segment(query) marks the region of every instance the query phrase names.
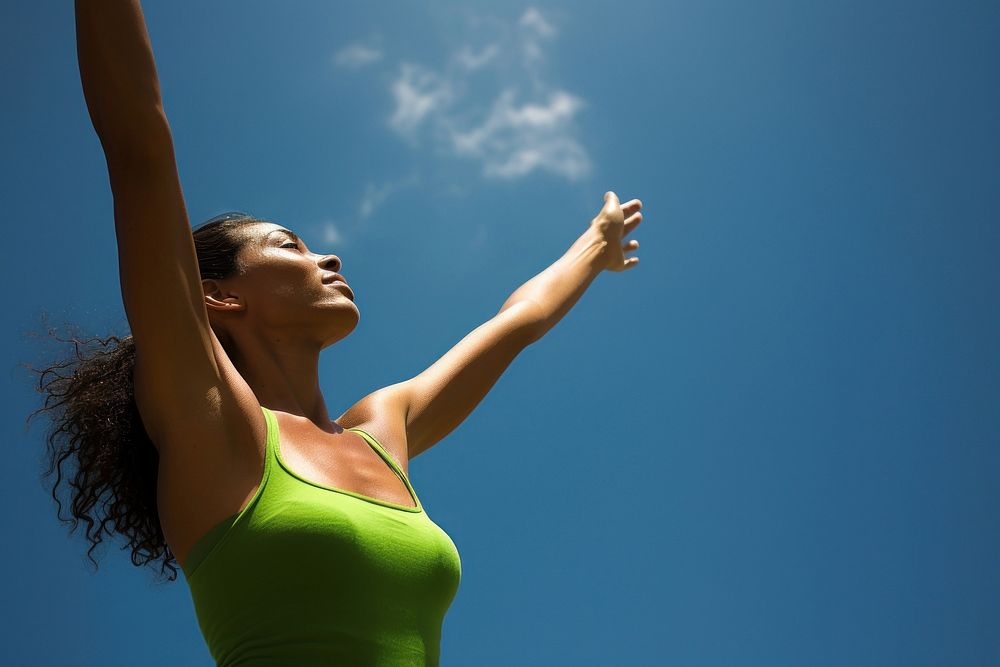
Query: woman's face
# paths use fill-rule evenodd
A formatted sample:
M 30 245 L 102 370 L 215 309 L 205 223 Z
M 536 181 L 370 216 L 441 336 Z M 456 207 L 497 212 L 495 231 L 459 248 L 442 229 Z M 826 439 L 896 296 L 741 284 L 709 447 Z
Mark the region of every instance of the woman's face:
M 338 274 L 342 264 L 338 256 L 313 253 L 305 243 L 286 227 L 270 222 L 253 223 L 247 231 L 253 238 L 239 251 L 238 260 L 241 270 L 237 275 L 218 281 L 224 296 L 231 296 L 244 307 L 233 309 L 238 316 L 232 326 L 248 326 L 278 335 L 274 340 L 293 340 L 307 338 L 325 347 L 347 336 L 356 327 L 361 315 L 353 300 L 353 290 L 334 281 L 346 281 Z

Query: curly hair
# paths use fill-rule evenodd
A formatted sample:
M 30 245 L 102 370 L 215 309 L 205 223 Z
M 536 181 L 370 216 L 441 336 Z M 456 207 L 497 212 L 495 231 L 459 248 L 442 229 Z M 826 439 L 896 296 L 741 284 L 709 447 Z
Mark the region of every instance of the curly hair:
M 57 518 L 75 532 L 82 520 L 87 526 L 85 533 L 90 545 L 87 555 L 96 568 L 98 564 L 91 554 L 106 536 L 120 535 L 127 543 L 122 549 L 131 549 L 131 561 L 137 567 L 160 561 L 160 575 L 170 569 L 169 582 L 177 579 L 176 561 L 165 539 L 160 523 L 157 505 L 158 452 L 145 429 L 134 398 L 133 372 L 135 361 L 135 345 L 132 335 L 82 338 L 75 335 L 61 337 L 50 327 L 47 335 L 60 342 L 73 345 L 72 355 L 41 370 L 25 364 L 38 378 L 37 391 L 44 396 L 43 405 L 28 416 L 28 422 L 44 412 L 49 418 L 43 480 L 56 474 L 51 493 L 58 507 Z M 247 213 L 235 212 L 214 217 L 192 231 L 201 279 L 223 279 L 240 271 L 237 255 L 252 237 L 243 229 L 250 223 L 266 222 Z M 65 480 L 69 488 L 71 518 L 63 518 L 59 490 L 64 479 L 63 464 L 69 467 Z

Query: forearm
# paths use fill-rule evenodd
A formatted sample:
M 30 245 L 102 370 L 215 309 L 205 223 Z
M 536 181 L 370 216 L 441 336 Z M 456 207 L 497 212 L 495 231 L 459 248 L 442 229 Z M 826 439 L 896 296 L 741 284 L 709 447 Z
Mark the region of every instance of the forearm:
M 135 150 L 147 151 L 151 148 L 163 149 L 163 140 L 169 141 L 169 131 L 163 111 L 159 84 L 152 49 L 141 8 L 137 0 L 75 0 L 78 60 L 83 90 L 91 120 L 109 160 L 115 155 Z
M 567 252 L 554 263 L 520 287 L 506 300 L 500 312 L 516 303 L 527 301 L 534 304 L 532 328 L 534 332 L 533 340 L 539 339 L 559 321 L 573 307 L 596 277 L 603 271 L 601 259 L 606 242 L 593 232 L 593 227 L 589 229 L 573 243 Z

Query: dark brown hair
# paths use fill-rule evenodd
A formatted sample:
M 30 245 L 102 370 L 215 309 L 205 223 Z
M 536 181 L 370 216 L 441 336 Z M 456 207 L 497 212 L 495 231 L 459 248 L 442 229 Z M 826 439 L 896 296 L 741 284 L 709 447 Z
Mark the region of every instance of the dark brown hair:
M 43 405 L 28 416 L 29 425 L 34 416 L 45 413 L 51 423 L 47 431 L 44 479 L 56 475 L 51 494 L 58 507 L 57 518 L 75 532 L 81 521 L 87 523 L 86 536 L 91 544 L 86 554 L 97 568 L 92 552 L 105 537 L 122 536 L 135 567 L 160 561 L 160 575 L 170 568 L 169 582 L 177 578 L 176 562 L 161 529 L 157 507 L 157 476 L 159 455 L 144 428 L 133 394 L 134 342 L 131 335 L 98 337 L 61 336 L 50 327 L 46 334 L 60 343 L 72 345 L 72 354 L 43 369 L 24 365 L 37 376 L 37 391 L 44 396 Z M 239 211 L 214 217 L 192 231 L 201 279 L 223 279 L 238 272 L 237 254 L 252 238 L 245 230 L 246 225 L 265 221 Z M 69 468 L 65 473 L 72 517 L 64 519 L 58 491 L 64 479 L 64 463 Z

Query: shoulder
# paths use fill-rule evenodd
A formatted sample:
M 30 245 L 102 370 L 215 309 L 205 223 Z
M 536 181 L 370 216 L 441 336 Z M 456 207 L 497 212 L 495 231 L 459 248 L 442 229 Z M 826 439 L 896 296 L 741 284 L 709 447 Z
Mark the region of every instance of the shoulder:
M 395 456 L 406 472 L 409 457 L 407 452 L 406 423 L 406 400 L 403 391 L 403 383 L 397 383 L 374 391 L 358 401 L 336 419 L 335 423 L 345 429 L 352 428 L 362 430 L 372 436 L 386 449 Z

